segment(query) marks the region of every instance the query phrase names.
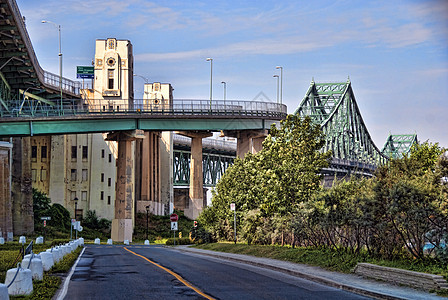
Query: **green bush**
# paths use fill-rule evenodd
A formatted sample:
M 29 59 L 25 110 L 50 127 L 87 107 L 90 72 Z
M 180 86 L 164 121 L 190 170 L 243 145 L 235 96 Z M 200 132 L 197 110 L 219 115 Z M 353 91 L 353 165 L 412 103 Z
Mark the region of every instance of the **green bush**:
M 174 241 L 176 245 L 187 245 L 191 244 L 191 242 L 189 238 L 177 238 L 174 240 L 174 238 L 170 238 L 166 240 L 166 245 L 174 245 Z

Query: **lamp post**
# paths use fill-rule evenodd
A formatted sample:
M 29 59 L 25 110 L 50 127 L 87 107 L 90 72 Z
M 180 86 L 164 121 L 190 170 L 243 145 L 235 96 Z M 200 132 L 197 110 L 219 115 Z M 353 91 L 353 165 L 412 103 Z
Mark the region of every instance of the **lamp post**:
M 223 84 L 223 90 L 224 94 L 223 98 L 224 102 L 224 106 L 225 106 L 226 96 L 226 82 L 224 81 L 220 82 Z
M 149 223 L 149 214 L 150 206 L 148 206 L 150 205 L 146 206 L 146 213 L 147 211 L 146 219 L 147 223 L 146 221 L 146 240 L 148 240 Z
M 277 78 L 277 103 L 279 103 L 279 75 L 273 75 L 274 78 Z
M 281 73 L 280 74 L 280 104 L 282 104 L 282 88 L 283 72 L 283 67 L 281 66 L 276 66 L 276 69 L 280 69 Z
M 149 83 L 149 79 L 143 76 L 137 74 L 133 74 L 133 76 L 136 76 L 142 78 L 145 82 L 145 84 Z
M 59 25 L 53 22 L 47 20 L 43 20 L 40 22 L 45 23 L 49 23 L 54 25 L 58 30 L 59 48 L 59 54 L 58 52 L 59 60 L 59 70 L 60 80 L 59 85 L 60 89 L 61 113 L 63 108 L 62 99 L 62 58 L 61 39 L 61 25 Z
M 206 61 L 210 61 L 210 109 L 211 111 L 212 101 L 212 78 L 213 62 L 213 58 L 206 58 Z

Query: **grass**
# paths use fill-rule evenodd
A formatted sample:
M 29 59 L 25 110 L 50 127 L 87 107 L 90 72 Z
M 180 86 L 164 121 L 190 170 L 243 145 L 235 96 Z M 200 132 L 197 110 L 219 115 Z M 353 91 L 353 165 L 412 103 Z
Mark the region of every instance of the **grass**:
M 404 259 L 390 261 L 384 260 L 380 260 L 370 257 L 365 253 L 357 255 L 344 251 L 339 251 L 321 248 L 303 248 L 305 247 L 296 248 L 276 246 L 253 245 L 226 243 L 214 243 L 210 244 L 197 245 L 196 247 L 203 249 L 230 253 L 243 254 L 269 258 L 317 266 L 329 270 L 346 273 L 350 273 L 357 263 L 365 262 L 390 267 L 403 269 L 432 274 L 441 275 L 448 278 L 448 270 L 446 266 L 442 266 L 433 260 L 422 261 L 402 258 Z

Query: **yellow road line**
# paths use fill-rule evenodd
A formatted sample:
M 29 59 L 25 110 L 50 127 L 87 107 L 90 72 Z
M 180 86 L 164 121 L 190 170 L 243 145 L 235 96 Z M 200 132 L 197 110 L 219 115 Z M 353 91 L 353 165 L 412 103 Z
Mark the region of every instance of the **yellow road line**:
M 162 269 L 172 275 L 186 286 L 190 288 L 200 295 L 207 299 L 211 300 L 215 300 L 215 298 L 211 297 L 192 285 L 191 284 L 176 273 L 152 261 L 147 258 L 132 251 L 124 247 L 125 250 L 135 255 L 144 259 L 154 265 Z

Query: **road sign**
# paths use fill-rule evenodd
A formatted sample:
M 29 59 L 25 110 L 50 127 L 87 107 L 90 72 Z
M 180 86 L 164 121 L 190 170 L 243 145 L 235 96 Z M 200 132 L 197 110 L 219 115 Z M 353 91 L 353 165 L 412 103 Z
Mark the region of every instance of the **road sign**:
M 173 213 L 172 215 L 171 213 L 170 220 L 172 222 L 177 222 L 178 220 L 178 215 Z
M 231 203 L 230 206 L 231 211 L 235 211 L 235 203 Z
M 197 221 L 194 221 L 194 227 L 196 228 L 198 226 Z
M 44 220 L 43 225 L 45 228 L 46 226 L 46 220 Z
M 92 79 L 94 78 L 94 67 L 92 66 L 77 66 L 77 78 Z
M 175 231 L 178 230 L 178 222 L 171 222 L 171 230 Z
M 51 217 L 41 217 L 41 220 L 51 220 Z

